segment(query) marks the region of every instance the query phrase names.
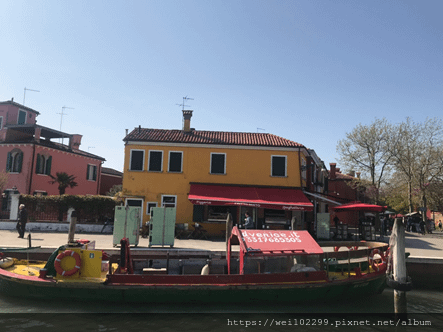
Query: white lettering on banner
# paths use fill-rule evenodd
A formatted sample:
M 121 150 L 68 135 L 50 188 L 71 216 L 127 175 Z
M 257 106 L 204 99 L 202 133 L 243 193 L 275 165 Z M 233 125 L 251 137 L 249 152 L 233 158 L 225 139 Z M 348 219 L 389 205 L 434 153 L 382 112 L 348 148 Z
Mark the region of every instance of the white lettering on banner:
M 259 204 L 248 203 L 234 202 L 234 205 L 246 206 L 255 207 L 261 207 L 261 205 Z
M 241 232 L 246 243 L 264 243 L 268 242 L 273 243 L 290 243 L 288 242 L 296 243 L 294 242 L 300 243 L 302 242 L 299 235 L 295 232 L 272 232 L 262 233 L 248 230 L 247 232 L 246 230 Z
M 201 205 L 210 205 L 211 203 L 212 202 L 204 201 L 195 201 L 196 204 Z

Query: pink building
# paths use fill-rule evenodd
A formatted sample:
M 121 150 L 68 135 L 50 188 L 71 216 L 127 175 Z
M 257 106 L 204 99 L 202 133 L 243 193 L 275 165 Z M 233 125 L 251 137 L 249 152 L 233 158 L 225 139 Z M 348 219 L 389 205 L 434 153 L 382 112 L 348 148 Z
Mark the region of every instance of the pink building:
M 101 166 L 105 159 L 79 149 L 81 142 L 82 135 L 64 133 L 53 129 L 37 125 L 36 118 L 40 112 L 12 101 L 0 102 L 0 171 L 6 171 L 8 175 L 8 181 L 3 193 L 2 210 L 6 210 L 9 192 L 17 191 L 21 194 L 44 195 L 59 195 L 57 184 L 52 184 L 50 174 L 54 176 L 58 172 L 64 172 L 70 175 L 74 175 L 78 186 L 66 189 L 66 194 L 88 194 L 95 195 L 99 194 L 100 186 Z

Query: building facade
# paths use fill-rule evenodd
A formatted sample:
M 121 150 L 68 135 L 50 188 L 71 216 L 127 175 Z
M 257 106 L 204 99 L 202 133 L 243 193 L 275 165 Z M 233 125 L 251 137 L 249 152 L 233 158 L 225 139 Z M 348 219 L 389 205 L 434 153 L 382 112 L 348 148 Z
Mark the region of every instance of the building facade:
M 17 192 L 21 194 L 42 195 L 59 195 L 58 185 L 51 183 L 51 175 L 55 176 L 57 172 L 64 172 L 70 175 L 74 175 L 77 186 L 66 190 L 66 194 L 88 194 L 95 195 L 99 194 L 101 170 L 101 165 L 106 159 L 80 150 L 82 135 L 69 134 L 38 125 L 36 121 L 39 112 L 12 101 L 0 102 L 0 170 L 7 173 L 7 182 L 3 192 L 2 211 L 8 210 L 8 193 Z
M 148 221 L 151 207 L 162 206 L 177 207 L 177 223 L 192 225 L 197 222 L 213 235 L 221 235 L 225 228 L 225 223 L 228 212 L 232 215 L 234 224 L 243 224 L 246 211 L 250 214 L 257 228 L 268 227 L 289 227 L 292 220 L 304 221 L 306 212 L 313 210 L 313 203 L 301 192 L 306 183 L 306 172 L 302 171 L 301 166 L 306 164 L 306 159 L 309 153 L 303 145 L 271 134 L 205 131 L 199 131 L 190 127 L 191 111 L 183 111 L 184 125 L 182 130 L 171 130 L 136 128 L 125 137 L 125 156 L 123 182 L 123 194 L 128 205 L 142 206 L 144 223 Z

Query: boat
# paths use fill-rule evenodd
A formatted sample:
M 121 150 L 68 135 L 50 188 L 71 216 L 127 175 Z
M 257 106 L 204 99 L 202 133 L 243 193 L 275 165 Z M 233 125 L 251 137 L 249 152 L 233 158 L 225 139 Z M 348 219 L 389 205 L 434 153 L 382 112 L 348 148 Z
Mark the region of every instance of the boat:
M 194 251 L 185 255 L 179 249 L 145 250 L 132 254 L 128 239 L 123 238 L 120 243 L 120 253 L 109 256 L 87 243 L 75 243 L 60 247 L 45 261 L 19 260 L 12 266 L 0 270 L 0 294 L 28 298 L 73 300 L 157 303 L 195 303 L 206 302 L 225 303 L 266 301 L 270 303 L 287 302 L 323 301 L 349 297 L 361 297 L 381 293 L 386 286 L 387 244 L 375 242 L 345 242 L 317 243 L 307 231 L 283 230 L 249 230 L 233 227 L 227 239 L 226 252 L 204 252 Z M 345 250 L 333 250 L 340 244 Z

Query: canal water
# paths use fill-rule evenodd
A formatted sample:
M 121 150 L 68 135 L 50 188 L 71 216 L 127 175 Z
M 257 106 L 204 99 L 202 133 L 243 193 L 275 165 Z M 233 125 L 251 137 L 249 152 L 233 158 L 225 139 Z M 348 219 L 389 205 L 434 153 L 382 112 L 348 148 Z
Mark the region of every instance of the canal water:
M 407 316 L 399 317 L 394 314 L 394 297 L 393 290 L 387 288 L 382 294 L 359 299 L 322 303 L 286 304 L 264 303 L 222 305 L 218 304 L 202 305 L 173 305 L 79 302 L 44 300 L 29 300 L 0 296 L 0 332 L 30 332 L 43 331 L 47 332 L 58 331 L 64 332 L 91 331 L 97 332 L 140 331 L 170 332 L 177 331 L 304 331 L 443 331 L 443 292 L 416 290 L 407 293 Z

